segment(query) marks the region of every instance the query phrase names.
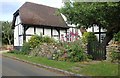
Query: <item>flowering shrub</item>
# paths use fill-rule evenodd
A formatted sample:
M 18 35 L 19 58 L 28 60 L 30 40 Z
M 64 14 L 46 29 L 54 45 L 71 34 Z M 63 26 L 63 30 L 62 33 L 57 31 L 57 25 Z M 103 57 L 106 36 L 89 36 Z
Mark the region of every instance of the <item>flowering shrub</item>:
M 68 43 L 63 43 L 63 48 L 65 48 L 65 50 L 61 50 L 59 53 L 55 54 L 54 55 L 54 59 L 56 60 L 65 61 L 76 62 L 83 61 L 87 60 L 87 55 L 84 51 L 84 49 L 80 40 L 77 41 Z
M 37 46 L 41 43 L 42 39 L 42 37 L 37 35 L 32 36 L 28 41 L 28 45 L 29 44 L 31 49 L 35 48 Z

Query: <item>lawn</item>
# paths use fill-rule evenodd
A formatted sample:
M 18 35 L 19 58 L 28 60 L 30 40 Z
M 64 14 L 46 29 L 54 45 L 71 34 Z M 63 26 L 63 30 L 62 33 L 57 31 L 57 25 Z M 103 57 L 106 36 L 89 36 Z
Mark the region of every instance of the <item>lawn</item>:
M 32 62 L 45 65 L 48 66 L 49 66 L 65 70 L 75 73 L 80 74 L 87 76 L 117 76 L 118 74 L 118 64 L 110 63 L 111 62 L 99 61 L 83 62 L 76 62 L 78 63 L 70 62 L 65 62 L 61 61 L 49 60 L 46 58 L 40 57 L 36 57 L 24 55 L 9 53 L 4 53 L 4 55 L 10 56 L 14 56 L 18 58 L 26 60 Z

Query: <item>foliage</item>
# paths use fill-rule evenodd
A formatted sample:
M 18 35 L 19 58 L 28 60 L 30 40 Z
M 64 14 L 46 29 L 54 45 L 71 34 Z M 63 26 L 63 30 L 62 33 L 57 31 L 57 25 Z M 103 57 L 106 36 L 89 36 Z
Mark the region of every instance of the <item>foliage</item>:
M 115 51 L 116 50 L 112 49 L 110 54 L 111 60 L 111 62 L 118 62 L 120 59 L 120 53 Z
M 74 24 L 79 27 L 83 27 L 82 26 L 86 28 L 91 27 L 95 25 L 100 26 L 105 29 L 107 30 L 106 36 L 103 42 L 106 44 L 108 44 L 109 41 L 113 38 L 113 34 L 116 33 L 118 33 L 120 28 L 120 19 L 119 21 L 120 17 L 120 2 L 93 2 L 87 3 L 89 2 L 75 2 L 75 0 L 72 0 L 72 2 L 66 2 L 64 3 L 64 7 L 61 8 L 60 11 L 62 13 L 66 16 L 67 20 L 68 23 L 73 24 Z
M 33 51 L 35 51 L 31 49 L 34 49 L 39 48 L 37 47 L 43 43 L 49 43 L 56 42 L 51 38 L 47 36 L 43 37 L 41 36 L 43 35 L 37 36 L 39 35 L 34 35 L 27 41 L 29 42 L 25 42 L 22 47 L 21 49 L 21 53 L 25 54 L 29 54 L 31 50 Z M 38 52 L 33 52 L 36 53 Z M 32 54 L 35 55 L 37 54 Z
M 114 34 L 114 41 L 116 41 L 120 42 L 120 31 L 116 34 Z
M 28 41 L 28 45 L 29 44 L 31 49 L 35 48 L 37 46 L 41 43 L 42 39 L 42 37 L 37 35 L 32 36 Z
M 12 32 L 14 32 L 11 25 L 11 22 L 5 21 L 7 22 L 2 22 L 2 43 L 5 44 L 9 44 L 9 45 L 13 44 L 13 37 L 14 39 L 13 35 L 14 33 Z
M 54 43 L 56 41 L 54 39 L 49 37 L 50 36 L 44 36 L 43 38 L 43 42 L 46 43 Z
M 65 50 L 59 50 L 61 51 L 56 53 L 58 54 L 54 54 L 54 59 L 60 60 L 61 61 L 65 61 L 76 62 L 83 61 L 87 60 L 87 54 L 85 54 L 83 46 L 79 40 L 78 41 L 67 43 L 63 43 L 63 48 L 65 48 Z
M 85 61 L 87 58 L 86 54 L 84 52 L 83 48 L 76 43 L 70 46 L 72 47 L 68 50 L 70 51 L 71 49 L 71 52 L 68 52 L 68 58 L 71 60 L 69 61 L 77 62 L 81 61 Z
M 94 42 L 92 41 L 97 41 L 97 39 L 96 35 L 92 32 L 84 32 L 83 37 L 82 35 L 82 39 L 83 43 Z
M 20 50 L 21 52 L 21 54 L 29 54 L 29 53 L 31 49 L 30 50 L 31 47 L 29 43 L 27 42 L 25 42 Z

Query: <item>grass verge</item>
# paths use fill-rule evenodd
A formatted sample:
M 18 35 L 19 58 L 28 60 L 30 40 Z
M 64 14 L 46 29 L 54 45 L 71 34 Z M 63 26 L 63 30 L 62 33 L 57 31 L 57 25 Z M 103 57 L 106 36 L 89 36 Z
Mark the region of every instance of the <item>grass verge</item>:
M 78 63 L 70 62 L 65 62 L 61 61 L 49 60 L 46 58 L 40 57 L 36 57 L 25 55 L 18 54 L 8 53 L 4 53 L 4 55 L 17 57 L 18 58 L 29 61 L 35 63 L 41 64 L 52 67 L 57 68 L 68 71 L 75 73 L 84 75 L 89 76 L 117 76 L 118 74 L 118 64 L 111 63 L 109 62 L 101 61 L 97 62 L 97 61 L 92 62 L 94 61 L 88 62 L 76 62 Z

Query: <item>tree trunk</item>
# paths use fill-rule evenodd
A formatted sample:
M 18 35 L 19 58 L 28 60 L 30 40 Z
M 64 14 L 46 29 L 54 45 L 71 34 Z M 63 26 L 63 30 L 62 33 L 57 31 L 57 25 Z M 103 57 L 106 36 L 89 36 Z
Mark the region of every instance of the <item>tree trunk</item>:
M 120 32 L 119 27 L 118 28 L 116 27 L 117 28 L 113 28 L 107 31 L 105 39 L 104 38 L 103 43 L 106 47 L 110 41 L 113 37 L 114 34 L 119 32 L 119 30 Z
M 8 37 L 9 45 L 11 45 L 11 41 Z
M 106 35 L 105 40 L 104 38 L 103 43 L 106 47 L 110 41 L 113 37 L 113 35 Z

